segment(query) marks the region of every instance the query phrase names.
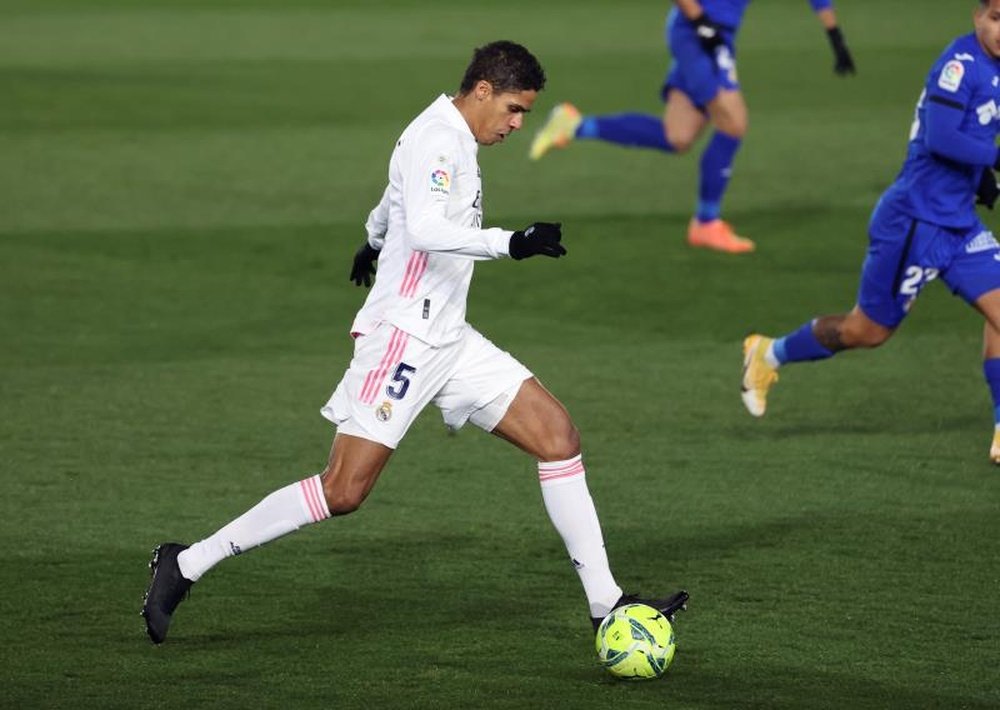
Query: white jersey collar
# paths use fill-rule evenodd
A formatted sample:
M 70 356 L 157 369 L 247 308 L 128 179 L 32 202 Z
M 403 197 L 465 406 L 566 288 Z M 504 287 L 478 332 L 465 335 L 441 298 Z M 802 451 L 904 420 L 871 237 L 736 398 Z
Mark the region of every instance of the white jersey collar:
M 441 94 L 435 101 L 433 105 L 436 112 L 438 112 L 453 126 L 475 141 L 475 137 L 470 127 L 465 118 L 453 103 L 452 98 L 445 94 Z

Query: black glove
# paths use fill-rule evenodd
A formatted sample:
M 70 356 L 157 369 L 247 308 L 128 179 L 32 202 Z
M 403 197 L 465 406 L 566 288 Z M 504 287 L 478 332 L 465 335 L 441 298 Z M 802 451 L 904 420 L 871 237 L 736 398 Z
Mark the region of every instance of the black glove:
M 983 169 L 976 192 L 976 204 L 983 205 L 988 209 L 992 210 L 1000 194 L 1000 186 L 992 169 L 987 167 Z
M 537 255 L 543 255 L 556 258 L 566 254 L 566 250 L 561 244 L 561 223 L 553 223 L 537 222 L 521 231 L 517 231 L 512 234 L 509 244 L 509 254 L 513 259 L 518 260 Z
M 375 272 L 375 262 L 378 258 L 380 251 L 370 246 L 366 238 L 364 243 L 357 251 L 354 258 L 349 279 L 359 286 L 363 283 L 365 287 L 370 287 L 372 283 Z
M 697 36 L 705 51 L 714 56 L 717 49 L 725 45 L 722 35 L 722 28 L 704 13 L 703 13 L 691 21 L 695 28 Z
M 835 61 L 834 70 L 837 75 L 843 76 L 856 74 L 856 70 L 854 62 L 848 49 L 842 33 L 839 27 L 834 27 L 826 31 L 835 56 Z

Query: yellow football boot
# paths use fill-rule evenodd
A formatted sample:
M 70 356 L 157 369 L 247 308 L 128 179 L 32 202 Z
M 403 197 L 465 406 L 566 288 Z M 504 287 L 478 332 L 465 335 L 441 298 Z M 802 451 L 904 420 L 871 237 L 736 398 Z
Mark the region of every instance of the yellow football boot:
M 990 458 L 993 464 L 1000 465 L 1000 428 L 995 428 L 994 434 L 990 450 Z
M 531 160 L 538 160 L 553 148 L 565 148 L 574 138 L 577 129 L 582 120 L 582 116 L 577 108 L 569 103 L 563 103 L 556 106 L 551 112 L 546 122 L 536 134 L 530 147 L 529 156 Z
M 773 341 L 773 339 L 757 334 L 752 334 L 745 339 L 743 343 L 744 362 L 741 389 L 742 399 L 748 411 L 755 417 L 760 417 L 764 415 L 766 408 L 766 400 L 769 389 L 778 379 L 777 369 L 769 364 L 765 358 L 765 354 Z

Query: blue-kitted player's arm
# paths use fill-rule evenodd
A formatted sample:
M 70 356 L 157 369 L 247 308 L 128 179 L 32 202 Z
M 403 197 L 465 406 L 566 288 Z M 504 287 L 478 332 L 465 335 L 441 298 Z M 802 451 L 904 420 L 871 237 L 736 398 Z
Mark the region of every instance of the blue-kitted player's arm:
M 951 161 L 980 168 L 980 176 L 976 191 L 977 202 L 992 210 L 1000 194 L 993 170 L 1000 169 L 1000 151 L 993 141 L 971 136 L 962 131 L 962 124 L 966 111 L 966 103 L 969 97 L 967 83 L 962 86 L 960 78 L 952 84 L 944 72 L 938 86 L 945 86 L 950 93 L 946 96 L 943 91 L 932 90 L 927 96 L 925 104 L 925 120 L 924 146 L 933 154 Z
M 998 147 L 992 142 L 968 135 L 960 129 L 967 109 L 960 99 L 930 94 L 927 98 L 925 109 L 925 117 L 926 129 L 924 139 L 925 146 L 933 154 L 961 164 L 983 167 L 998 167 Z
M 834 72 L 844 77 L 849 74 L 855 74 L 856 70 L 854 62 L 838 23 L 832 0 L 809 0 L 810 4 L 826 30 L 835 58 Z

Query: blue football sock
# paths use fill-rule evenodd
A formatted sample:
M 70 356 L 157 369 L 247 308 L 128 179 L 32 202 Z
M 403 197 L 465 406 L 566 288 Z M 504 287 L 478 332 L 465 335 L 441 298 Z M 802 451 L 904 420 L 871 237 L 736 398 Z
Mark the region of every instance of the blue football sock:
M 722 202 L 730 177 L 733 160 L 741 144 L 741 139 L 716 131 L 701 156 L 700 167 L 699 199 L 696 215 L 699 222 L 707 222 L 719 218 Z
M 984 360 L 983 369 L 985 378 L 990 390 L 994 406 L 995 422 L 1000 426 L 1000 358 L 992 358 Z
M 832 357 L 835 353 L 824 346 L 817 340 L 812 327 L 813 323 L 811 321 L 806 323 L 797 330 L 774 341 L 774 354 L 777 360 L 781 363 L 821 360 Z
M 642 114 L 626 113 L 616 115 L 584 117 L 577 129 L 575 136 L 578 139 L 595 139 L 626 146 L 658 149 L 667 152 L 674 152 L 674 148 L 666 138 L 662 121 L 659 117 Z

